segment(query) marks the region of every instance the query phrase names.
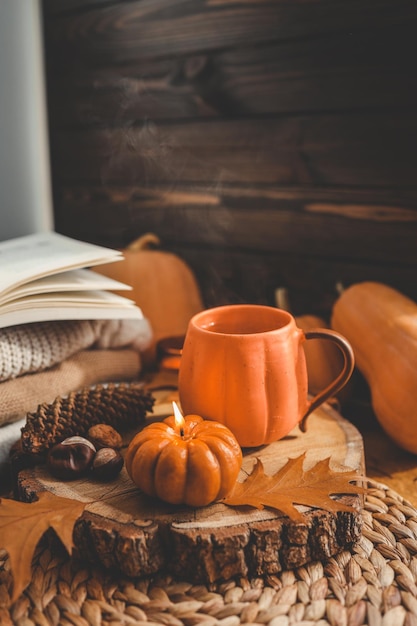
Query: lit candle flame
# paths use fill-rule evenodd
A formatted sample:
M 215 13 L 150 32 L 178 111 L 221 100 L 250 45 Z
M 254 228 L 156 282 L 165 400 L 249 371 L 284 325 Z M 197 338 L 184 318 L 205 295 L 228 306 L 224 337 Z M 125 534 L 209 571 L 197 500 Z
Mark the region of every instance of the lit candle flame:
M 180 435 L 183 436 L 184 430 L 185 421 L 183 416 L 178 406 L 174 400 L 172 403 L 173 407 L 176 430 L 179 431 Z

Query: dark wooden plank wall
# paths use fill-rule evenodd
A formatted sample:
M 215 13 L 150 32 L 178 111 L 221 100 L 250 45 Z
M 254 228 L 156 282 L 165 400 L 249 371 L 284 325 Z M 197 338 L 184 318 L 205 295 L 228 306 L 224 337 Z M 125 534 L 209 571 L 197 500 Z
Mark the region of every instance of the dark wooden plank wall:
M 412 0 L 44 0 L 44 26 L 56 229 L 64 234 L 111 246 L 123 246 L 146 230 L 158 233 L 165 247 L 185 257 L 198 275 L 207 305 L 239 301 L 274 302 L 274 288 L 288 286 L 294 311 L 327 314 L 335 295 L 335 285 L 369 279 L 385 281 L 417 299 L 417 117 L 416 60 L 417 3 Z

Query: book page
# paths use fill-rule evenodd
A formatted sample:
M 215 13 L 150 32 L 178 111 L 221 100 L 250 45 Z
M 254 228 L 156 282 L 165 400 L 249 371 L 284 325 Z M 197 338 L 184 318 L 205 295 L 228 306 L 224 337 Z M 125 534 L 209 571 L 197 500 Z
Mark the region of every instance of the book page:
M 134 301 L 111 292 L 96 290 L 98 291 L 90 290 L 86 291 L 71 291 L 36 294 L 13 300 L 1 306 L 0 317 L 4 313 L 21 309 L 30 309 L 35 306 L 64 307 L 73 303 L 77 306 L 82 306 L 85 304 L 118 308 L 123 307 L 134 307 L 139 309 Z
M 0 313 L 0 328 L 22 324 L 42 321 L 80 319 L 139 319 L 147 323 L 140 308 L 132 300 L 107 291 L 89 291 L 85 292 L 61 292 L 50 294 L 39 294 L 14 300 L 2 306 Z
M 78 269 L 63 272 L 31 281 L 11 290 L 0 298 L 0 306 L 13 300 L 37 294 L 67 291 L 96 290 L 115 290 L 119 291 L 123 290 L 130 291 L 133 287 L 87 269 Z
M 114 261 L 120 260 L 124 257 L 119 251 L 76 240 L 54 232 L 35 234 L 17 238 L 0 243 L 0 295 L 31 280 L 58 273 L 67 270 L 97 265 Z

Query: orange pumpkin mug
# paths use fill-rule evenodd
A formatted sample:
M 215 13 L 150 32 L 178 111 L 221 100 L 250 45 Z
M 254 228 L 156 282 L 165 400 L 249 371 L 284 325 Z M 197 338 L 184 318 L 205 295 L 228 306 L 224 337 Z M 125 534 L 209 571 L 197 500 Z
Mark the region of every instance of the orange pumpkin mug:
M 298 424 L 304 431 L 307 417 L 325 401 L 340 390 L 348 382 L 354 367 L 354 354 L 349 342 L 337 332 L 327 329 L 304 331 L 297 327 L 294 317 L 286 311 L 270 306 L 251 304 L 231 304 L 208 309 L 194 315 L 188 325 L 182 353 L 179 374 L 179 396 L 182 409 L 185 414 L 197 414 L 206 419 L 218 421 L 230 429 L 242 447 L 255 447 L 273 442 L 285 436 Z M 308 377 L 303 345 L 309 339 L 325 339 L 335 342 L 343 354 L 344 362 L 340 373 L 330 384 L 311 399 L 308 396 Z

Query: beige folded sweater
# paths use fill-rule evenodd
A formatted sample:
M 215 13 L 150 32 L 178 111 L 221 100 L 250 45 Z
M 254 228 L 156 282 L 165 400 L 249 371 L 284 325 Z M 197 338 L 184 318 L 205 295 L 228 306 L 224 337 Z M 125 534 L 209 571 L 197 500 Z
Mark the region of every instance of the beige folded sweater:
M 141 359 L 138 350 L 126 349 L 111 349 L 83 350 L 63 361 L 57 365 L 43 372 L 23 375 L 0 383 L 0 427 L 5 424 L 13 422 L 23 417 L 29 412 L 35 411 L 40 403 L 52 403 L 57 396 L 64 396 L 83 387 L 100 383 L 126 381 L 137 379 L 141 371 Z

